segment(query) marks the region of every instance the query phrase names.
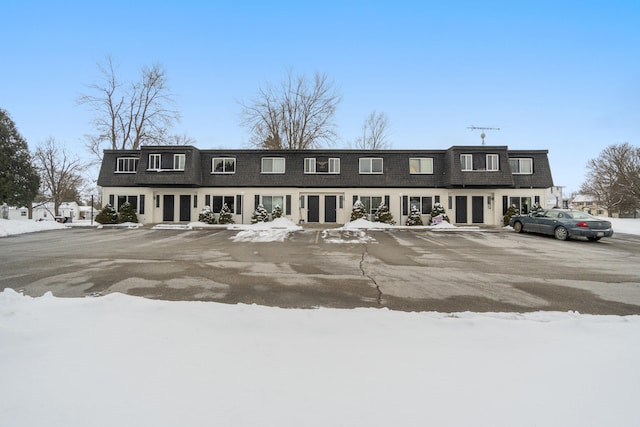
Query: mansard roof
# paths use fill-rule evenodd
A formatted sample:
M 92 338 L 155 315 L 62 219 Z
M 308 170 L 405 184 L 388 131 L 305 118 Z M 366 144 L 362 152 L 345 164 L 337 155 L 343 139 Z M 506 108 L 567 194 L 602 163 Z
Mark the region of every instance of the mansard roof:
M 288 187 L 311 188 L 476 188 L 498 187 L 503 188 L 547 188 L 553 186 L 547 150 L 509 150 L 507 146 L 455 146 L 442 150 L 359 150 L 337 149 L 300 150 L 213 149 L 201 149 L 191 146 L 145 146 L 138 150 L 105 150 L 97 185 L 105 187 L 127 186 L 198 187 Z M 304 172 L 304 158 L 315 158 L 320 161 L 336 158 L 340 159 L 340 174 L 321 173 L 311 174 Z M 150 154 L 161 154 L 164 163 L 177 154 L 185 155 L 185 169 L 179 171 L 168 168 L 160 170 L 152 170 L 148 167 Z M 433 174 L 410 174 L 408 160 L 412 158 L 433 158 Z M 383 158 L 383 174 L 360 174 L 359 169 L 359 158 Z M 267 174 L 261 172 L 261 159 L 268 157 L 285 158 L 285 173 Z M 235 172 L 231 174 L 212 174 L 212 160 L 219 157 L 231 157 L 235 159 Z M 532 174 L 524 175 L 512 174 L 509 158 L 532 158 L 534 170 Z M 136 173 L 116 173 L 118 158 L 134 157 L 138 160 Z M 486 155 L 497 155 L 499 160 L 499 171 L 486 171 Z M 471 154 L 473 159 L 473 171 L 462 171 L 461 164 L 461 154 Z

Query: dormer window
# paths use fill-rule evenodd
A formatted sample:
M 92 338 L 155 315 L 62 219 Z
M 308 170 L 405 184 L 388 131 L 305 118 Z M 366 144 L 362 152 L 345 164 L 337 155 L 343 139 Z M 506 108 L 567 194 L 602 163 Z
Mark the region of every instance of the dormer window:
M 173 169 L 176 170 L 182 171 L 185 169 L 185 165 L 186 155 L 184 154 L 174 154 L 173 159 Z
M 359 158 L 359 174 L 383 174 L 383 158 Z
M 473 169 L 473 155 L 471 154 L 461 154 L 460 156 L 461 170 L 464 171 L 472 171 Z
M 285 158 L 280 158 L 266 157 L 262 158 L 261 173 L 266 174 L 281 174 L 285 173 Z
M 487 154 L 486 157 L 486 170 L 489 171 L 499 171 L 499 158 L 498 154 Z
M 157 170 L 157 171 L 161 170 L 161 154 L 149 154 L 149 157 L 148 170 Z
M 137 171 L 138 161 L 138 157 L 118 157 L 116 165 L 116 173 L 134 173 Z

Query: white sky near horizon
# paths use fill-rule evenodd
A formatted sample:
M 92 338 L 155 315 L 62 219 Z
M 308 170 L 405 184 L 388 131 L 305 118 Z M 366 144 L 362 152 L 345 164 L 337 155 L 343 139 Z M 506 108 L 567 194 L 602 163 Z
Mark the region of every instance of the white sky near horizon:
M 327 1 L 266 3 L 253 1 L 203 3 L 190 1 L 84 3 L 10 0 L 3 3 L 0 36 L 5 41 L 0 78 L 0 108 L 7 110 L 31 148 L 51 137 L 75 153 L 88 158 L 83 136 L 92 133 L 90 111 L 75 102 L 100 76 L 97 65 L 111 54 L 117 67 L 117 76 L 124 81 L 137 80 L 140 68 L 155 63 L 163 64 L 182 119 L 173 132 L 193 137 L 200 148 L 247 148 L 249 134 L 239 125 L 240 100 L 251 100 L 262 85 L 280 83 L 289 68 L 296 74 L 326 73 L 343 96 L 335 116 L 340 138 L 334 147 L 345 148 L 358 136 L 365 117 L 373 110 L 386 112 L 391 122 L 389 137 L 394 149 L 444 149 L 454 145 L 480 145 L 480 132 L 467 130 L 468 126 L 501 128 L 487 133 L 486 145 L 506 145 L 513 149 L 548 149 L 555 185 L 565 186 L 565 192 L 576 191 L 584 180 L 586 163 L 609 145 L 627 142 L 640 145 L 640 25 L 640 3 L 621 0 L 598 1 L 532 2 L 488 1 L 435 2 Z

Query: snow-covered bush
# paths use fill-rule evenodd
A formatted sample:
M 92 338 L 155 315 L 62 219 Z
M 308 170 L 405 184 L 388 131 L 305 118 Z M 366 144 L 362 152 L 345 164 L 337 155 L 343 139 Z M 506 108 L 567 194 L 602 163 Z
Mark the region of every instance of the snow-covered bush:
M 273 209 L 271 214 L 271 218 L 274 219 L 281 218 L 282 216 L 282 208 L 278 205 L 276 204 Z
M 451 222 L 443 206 L 439 203 L 435 203 L 432 209 L 429 220 L 429 225 L 430 225 L 434 222 L 434 218 L 440 216 L 440 222 L 442 221 Z
M 368 215 L 365 208 L 364 204 L 359 200 L 358 200 L 354 203 L 351 214 L 350 221 L 355 221 L 355 220 L 363 218 L 364 219 L 368 219 Z
M 256 209 L 253 213 L 251 219 L 251 223 L 254 224 L 260 222 L 268 222 L 269 220 L 269 216 L 268 212 L 264 207 L 262 204 L 259 204 Z
M 199 214 L 198 221 L 207 224 L 216 224 L 216 221 L 215 216 L 213 212 L 210 207 L 211 206 L 206 205 Z
M 219 215 L 219 223 L 222 224 L 233 224 L 234 222 L 231 211 L 226 203 L 224 203 Z
M 374 216 L 374 221 L 388 224 L 393 225 L 396 223 L 388 207 L 383 203 L 381 203 L 378 208 Z
M 114 209 L 113 209 L 109 203 L 95 216 L 95 221 L 101 224 L 114 224 L 118 222 L 118 216 Z
M 508 225 L 512 216 L 517 215 L 520 213 L 518 209 L 514 204 L 510 205 L 503 217 L 503 225 L 506 226 Z
M 117 217 L 117 223 L 137 223 L 138 221 L 137 216 L 132 205 L 128 202 L 124 202 L 120 207 Z
M 408 226 L 420 226 L 424 225 L 421 216 L 420 212 L 416 206 L 411 206 L 411 209 L 407 219 L 406 224 Z

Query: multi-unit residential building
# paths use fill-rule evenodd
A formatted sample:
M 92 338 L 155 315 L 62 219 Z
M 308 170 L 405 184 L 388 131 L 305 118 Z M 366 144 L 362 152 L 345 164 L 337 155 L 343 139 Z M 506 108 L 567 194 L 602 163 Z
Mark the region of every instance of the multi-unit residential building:
M 105 150 L 97 185 L 102 188 L 103 203 L 108 203 L 116 209 L 128 200 L 135 208 L 141 223 L 184 222 L 196 221 L 204 206 L 210 206 L 217 214 L 225 203 L 232 210 L 235 223 L 248 223 L 256 207 L 261 203 L 269 212 L 278 204 L 286 217 L 297 223 L 347 223 L 354 204 L 359 199 L 372 216 L 381 203 L 385 203 L 398 223 L 403 225 L 413 205 L 427 216 L 436 202 L 442 204 L 452 222 L 459 224 L 501 225 L 504 212 L 512 203 L 525 213 L 536 203 L 546 207 L 548 190 L 553 184 L 547 150 L 510 150 L 505 146 L 456 146 L 440 150 L 293 150 L 217 149 L 205 150 L 190 146 L 145 146 L 138 150 Z

